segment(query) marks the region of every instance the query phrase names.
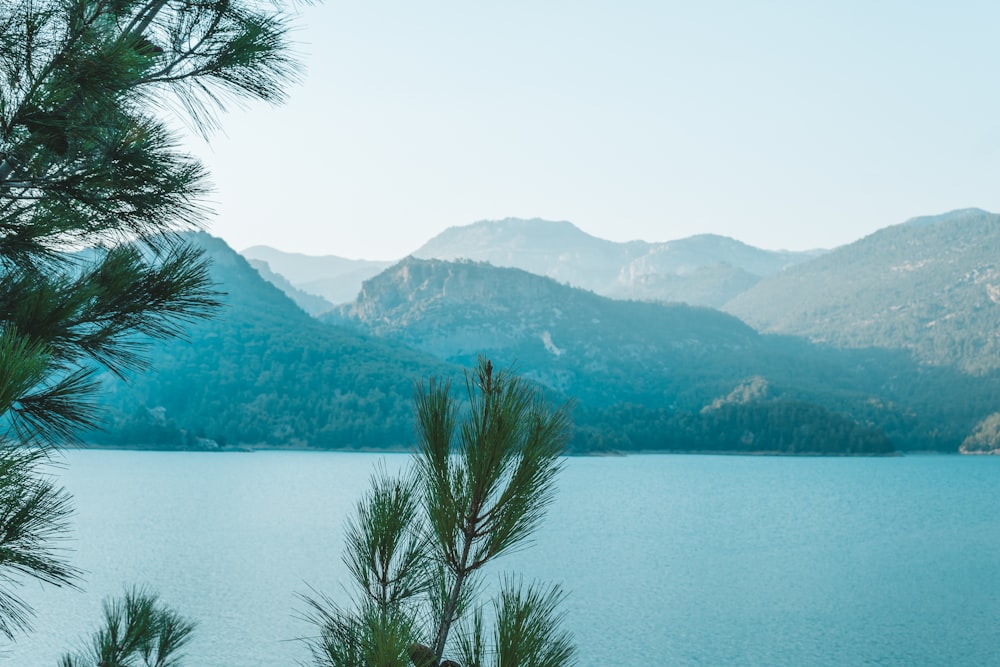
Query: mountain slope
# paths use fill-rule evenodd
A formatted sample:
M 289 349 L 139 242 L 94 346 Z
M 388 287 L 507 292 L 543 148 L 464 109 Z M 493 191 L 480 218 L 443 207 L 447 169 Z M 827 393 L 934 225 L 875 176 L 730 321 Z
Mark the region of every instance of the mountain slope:
M 973 208 L 919 219 L 883 229 L 824 256 L 764 279 L 729 302 L 724 309 L 765 331 L 798 335 L 843 347 L 877 347 L 906 350 L 924 363 L 953 366 L 972 373 L 986 373 L 1000 368 L 1000 216 Z
M 200 233 L 194 237 L 212 259 L 212 276 L 226 294 L 226 306 L 213 319 L 189 326 L 187 339 L 152 343 L 150 349 L 152 370 L 135 376 L 128 385 L 109 377 L 106 382 L 107 430 L 90 434 L 90 442 L 120 446 L 211 447 L 223 445 L 335 448 L 408 446 L 412 441 L 412 393 L 415 382 L 431 376 L 456 377 L 456 369 L 424 355 L 319 322 L 311 318 L 220 240 Z
M 322 297 L 302 290 L 296 287 L 282 275 L 273 272 L 266 261 L 251 258 L 248 263 L 267 281 L 279 289 L 308 314 L 315 316 L 333 309 L 334 304 Z
M 663 395 L 666 383 L 676 387 L 674 393 L 681 396 L 691 380 L 669 371 L 683 363 L 688 369 L 704 358 L 737 360 L 757 339 L 756 333 L 737 319 L 714 310 L 678 305 L 668 307 L 649 303 L 616 301 L 516 269 L 505 269 L 482 263 L 421 260 L 410 257 L 367 282 L 355 303 L 339 307 L 340 323 L 353 323 L 367 333 L 400 341 L 451 362 L 469 364 L 483 351 L 516 361 L 529 376 L 570 395 L 607 401 L 632 399 L 651 393 Z M 645 378 L 630 372 L 633 368 L 659 369 L 655 387 L 645 386 Z M 711 363 L 701 365 L 699 383 L 712 383 Z

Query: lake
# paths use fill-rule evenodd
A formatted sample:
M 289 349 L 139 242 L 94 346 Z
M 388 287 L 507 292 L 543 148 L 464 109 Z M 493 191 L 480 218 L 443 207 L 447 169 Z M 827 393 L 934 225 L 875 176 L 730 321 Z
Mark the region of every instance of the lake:
M 671 455 L 568 459 L 559 480 L 558 496 L 531 548 L 498 560 L 488 578 L 510 571 L 562 584 L 568 592 L 566 623 L 577 639 L 580 667 L 628 665 L 1000 665 L 1000 492 L 1000 458 L 945 456 L 881 458 L 799 458 Z M 296 615 L 304 608 L 295 595 L 314 588 L 343 599 L 342 527 L 379 459 L 391 469 L 407 464 L 406 455 L 289 452 L 187 453 L 70 451 L 58 478 L 76 497 L 72 562 L 88 572 L 81 592 L 29 584 L 23 591 L 38 613 L 35 632 L 2 649 L 0 662 L 19 666 L 56 665 L 60 654 L 83 644 L 100 620 L 101 601 L 133 584 L 149 585 L 168 604 L 199 624 L 183 664 L 193 667 L 296 665 L 307 656 L 297 638 L 311 631 Z

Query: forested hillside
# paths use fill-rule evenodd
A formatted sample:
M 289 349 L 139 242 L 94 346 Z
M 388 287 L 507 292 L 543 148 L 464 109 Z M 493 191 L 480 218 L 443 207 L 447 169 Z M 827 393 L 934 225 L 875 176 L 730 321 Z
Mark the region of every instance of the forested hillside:
M 706 387 L 715 387 L 710 393 L 729 389 L 730 380 L 741 372 L 749 351 L 759 343 L 757 333 L 734 317 L 710 309 L 613 300 L 517 269 L 503 269 L 484 263 L 407 259 L 366 283 L 358 300 L 331 313 L 325 321 L 357 326 L 360 331 L 408 345 L 459 365 L 473 364 L 478 354 L 486 352 L 515 361 L 525 375 L 582 400 L 596 400 L 603 404 L 667 396 L 672 404 L 699 407 L 703 399 L 699 394 Z
M 95 443 L 125 446 L 190 447 L 200 448 L 233 445 L 334 448 L 407 446 L 412 440 L 412 395 L 415 382 L 433 375 L 454 376 L 456 370 L 428 356 L 374 339 L 322 324 L 307 315 L 220 240 L 199 233 L 196 240 L 210 251 L 213 277 L 225 294 L 226 306 L 214 319 L 191 326 L 186 339 L 152 345 L 152 372 L 134 376 L 128 384 L 107 377 L 108 429 L 90 436 Z
M 448 361 L 466 365 L 479 352 L 515 360 L 523 373 L 580 400 L 580 424 L 602 424 L 591 434 L 610 448 L 707 449 L 766 448 L 761 438 L 796 439 L 804 447 L 814 447 L 851 425 L 875 428 L 903 448 L 954 451 L 999 396 L 997 379 L 972 378 L 949 369 L 922 367 L 906 353 L 873 350 L 840 350 L 789 337 L 762 336 L 738 320 L 710 309 L 612 300 L 522 271 L 475 263 L 408 259 L 366 282 L 358 301 L 327 315 L 325 319 L 428 352 Z
M 727 304 L 724 309 L 763 331 L 797 335 L 841 347 L 872 347 L 909 351 L 922 363 L 954 367 L 978 375 L 1000 370 L 1000 216 L 972 208 L 938 216 L 919 218 L 882 230 L 821 257 L 765 279 Z

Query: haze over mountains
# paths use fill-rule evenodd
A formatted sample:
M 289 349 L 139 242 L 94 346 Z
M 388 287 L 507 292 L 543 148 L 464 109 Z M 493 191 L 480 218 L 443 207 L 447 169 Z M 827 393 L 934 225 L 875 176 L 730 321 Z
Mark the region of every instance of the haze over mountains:
M 220 240 L 200 234 L 193 238 L 211 254 L 213 277 L 227 293 L 227 307 L 213 319 L 191 326 L 187 339 L 151 343 L 154 372 L 137 375 L 128 385 L 108 377 L 106 429 L 91 435 L 93 444 L 191 449 L 239 447 L 354 448 L 406 448 L 413 440 L 413 386 L 433 376 L 460 382 L 461 368 L 451 362 L 474 358 L 483 332 L 512 319 L 530 335 L 520 336 L 510 329 L 510 345 L 483 345 L 480 350 L 500 365 L 512 365 L 539 383 L 553 402 L 575 400 L 573 449 L 578 452 L 674 449 L 702 451 L 851 454 L 885 454 L 895 449 L 885 432 L 809 399 L 808 389 L 763 386 L 782 375 L 772 363 L 766 378 L 754 378 L 753 371 L 762 366 L 760 336 L 731 316 L 707 309 L 616 301 L 518 270 L 479 264 L 408 259 L 400 268 L 428 287 L 417 301 L 416 311 L 430 312 L 418 304 L 439 302 L 438 279 L 455 266 L 467 272 L 466 288 L 449 290 L 458 297 L 427 317 L 407 318 L 447 341 L 468 308 L 469 348 L 462 359 L 441 358 L 397 337 L 367 334 L 352 322 L 324 323 L 307 315 Z M 868 395 L 852 391 L 834 402 L 840 407 L 861 406 Z M 515 287 L 507 290 L 506 307 L 493 297 L 496 285 Z M 391 268 L 377 278 L 389 282 L 398 272 Z M 552 330 L 536 340 L 539 321 Z M 532 297 L 536 308 L 522 307 L 524 295 Z M 555 302 L 565 311 L 562 318 L 551 306 Z M 561 327 L 542 318 L 565 319 Z M 523 317 L 510 318 L 510 310 L 523 311 Z M 589 327 L 579 328 L 580 318 L 589 318 Z M 434 275 L 419 274 L 425 264 Z
M 816 256 L 823 251 L 803 252 L 771 251 L 752 247 L 730 238 L 708 234 L 667 242 L 636 241 L 617 243 L 593 237 L 568 222 L 550 222 L 538 219 L 526 220 L 510 218 L 498 221 L 484 221 L 465 226 L 448 228 L 412 253 L 417 258 L 450 260 L 465 259 L 488 262 L 496 266 L 518 268 L 607 296 L 663 301 L 680 301 L 695 305 L 718 306 L 762 277 Z
M 349 259 L 331 255 L 317 256 L 283 252 L 267 246 L 253 246 L 242 251 L 242 255 L 270 281 L 287 293 L 308 312 L 315 313 L 330 309 L 333 305 L 352 300 L 357 294 L 363 281 L 389 266 L 393 262 Z M 271 278 L 275 273 L 288 282 L 282 283 Z M 314 301 L 319 296 L 324 302 Z
M 112 427 L 104 442 L 172 447 L 264 446 L 333 448 L 407 446 L 412 432 L 412 386 L 431 375 L 455 378 L 482 353 L 502 365 L 514 365 L 558 400 L 575 399 L 575 451 L 671 450 L 791 453 L 886 453 L 895 449 L 982 452 L 1000 451 L 1000 376 L 994 352 L 1000 284 L 992 259 L 1000 250 L 1000 218 L 972 209 L 894 226 L 831 252 L 775 254 L 709 234 L 666 244 L 615 244 L 587 236 L 569 224 L 506 220 L 447 230 L 418 251 L 433 254 L 490 254 L 493 259 L 526 264 L 551 262 L 556 278 L 482 261 L 409 258 L 388 267 L 318 258 L 313 261 L 258 247 L 257 271 L 218 239 L 195 237 L 214 255 L 216 280 L 229 295 L 229 308 L 213 320 L 193 327 L 189 343 L 174 341 L 154 346 L 155 373 L 138 377 L 130 386 L 113 385 L 108 400 Z M 750 276 L 722 311 L 682 303 L 615 299 L 572 285 L 571 279 L 620 286 L 679 280 L 674 285 L 736 284 L 733 275 Z M 331 263 L 339 274 L 374 272 L 354 298 L 314 319 L 263 277 L 300 299 L 307 298 L 293 280 L 273 270 L 281 265 L 303 283 L 326 279 Z M 327 307 L 310 296 L 313 314 Z
M 487 262 L 495 266 L 517 268 L 614 298 L 677 302 L 718 307 L 762 279 L 792 265 L 817 257 L 826 251 L 797 252 L 761 250 L 727 237 L 708 234 L 667 242 L 633 241 L 621 244 L 591 236 L 570 223 L 510 218 L 448 228 L 411 253 L 416 258 L 453 260 L 464 259 Z M 332 304 L 346 303 L 356 296 L 363 282 L 391 264 L 333 257 L 312 257 L 283 252 L 264 246 L 255 246 L 242 252 L 249 259 L 266 261 L 271 270 L 286 277 L 297 290 L 325 297 Z

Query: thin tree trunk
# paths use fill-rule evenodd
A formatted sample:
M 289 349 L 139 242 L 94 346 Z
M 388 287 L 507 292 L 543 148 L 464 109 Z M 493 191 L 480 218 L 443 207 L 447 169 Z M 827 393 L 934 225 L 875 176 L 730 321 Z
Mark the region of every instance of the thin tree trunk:
M 457 575 L 456 580 L 453 586 L 438 628 L 437 634 L 433 648 L 435 657 L 435 665 L 439 664 L 443 656 L 444 648 L 454 620 L 454 616 L 463 583 L 466 575 L 464 571 Z
M 433 648 L 435 659 L 435 667 L 441 661 L 447 640 L 457 607 L 464 581 L 469 571 L 467 567 L 472 540 L 466 532 L 461 560 L 456 571 L 456 579 L 453 585 L 439 624 Z

